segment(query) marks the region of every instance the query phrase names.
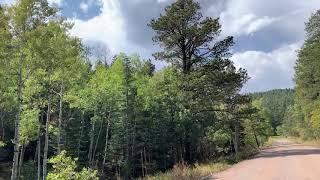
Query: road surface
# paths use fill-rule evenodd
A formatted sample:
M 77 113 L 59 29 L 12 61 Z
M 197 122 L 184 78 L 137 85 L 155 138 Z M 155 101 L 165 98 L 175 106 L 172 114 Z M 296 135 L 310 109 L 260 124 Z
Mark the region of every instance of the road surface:
M 271 148 L 265 149 L 258 155 L 252 159 L 244 161 L 238 164 L 227 170 L 214 175 L 208 179 L 217 180 L 320 180 L 320 148 L 311 147 L 298 144 L 294 144 L 287 140 L 278 140 L 276 144 Z

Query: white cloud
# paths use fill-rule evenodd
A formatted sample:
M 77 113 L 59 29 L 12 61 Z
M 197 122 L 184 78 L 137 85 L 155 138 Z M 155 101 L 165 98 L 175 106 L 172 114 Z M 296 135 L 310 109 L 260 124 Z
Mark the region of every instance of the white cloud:
M 170 1 L 171 0 L 157 0 L 158 3 L 162 3 Z
M 295 51 L 301 43 L 293 43 L 296 42 L 302 42 L 304 38 L 304 23 L 309 18 L 310 14 L 320 7 L 320 0 L 299 1 L 285 0 L 270 0 L 266 1 L 250 0 L 227 0 L 217 3 L 210 0 L 197 0 L 203 5 L 204 15 L 207 16 L 219 17 L 222 24 L 223 31 L 223 35 L 234 35 L 238 41 L 237 46 L 243 52 L 235 52 L 233 59 L 238 67 L 242 67 L 247 68 L 251 79 L 245 89 L 247 91 L 260 91 L 273 88 L 293 87 L 293 68 L 296 57 Z M 99 0 L 101 3 L 101 14 L 88 20 L 74 19 L 75 25 L 71 33 L 86 40 L 95 41 L 99 41 L 107 44 L 112 54 L 121 52 L 132 53 L 137 53 L 145 57 L 150 57 L 152 52 L 157 48 L 151 45 L 152 31 L 148 29 L 147 24 L 151 18 L 155 18 L 162 12 L 165 5 L 175 0 Z M 90 7 L 90 3 L 95 2 L 95 0 L 85 0 L 86 4 Z M 87 7 L 83 6 L 83 10 L 86 11 Z
M 253 14 L 245 14 L 237 16 L 233 14 L 230 14 L 230 12 L 222 12 L 220 16 L 221 16 L 221 20 L 223 25 L 223 33 L 229 35 L 234 35 L 239 36 L 245 34 L 243 35 L 248 35 L 257 31 L 273 23 L 276 19 L 268 16 L 258 17 L 257 15 Z
M 48 3 L 51 5 L 57 5 L 59 7 L 62 5 L 63 1 L 64 0 L 48 0 Z
M 241 67 L 247 69 L 248 73 L 251 78 L 245 87 L 243 91 L 262 91 L 270 89 L 279 88 L 284 88 L 293 87 L 294 83 L 293 84 L 294 67 L 297 56 L 297 51 L 302 43 L 298 42 L 297 43 L 286 45 L 280 48 L 270 52 L 254 51 L 247 51 L 239 53 L 235 53 L 232 59 L 237 67 L 239 68 Z
M 81 2 L 80 5 L 80 10 L 81 8 L 82 12 L 87 13 L 88 9 L 89 9 L 89 5 L 85 2 Z
M 5 4 L 9 5 L 14 3 L 14 0 L 2 0 L 2 2 L 0 2 L 0 4 Z
M 103 5 L 101 10 L 101 14 L 91 19 L 87 20 L 74 19 L 75 24 L 73 30 L 70 32 L 74 35 L 83 38 L 84 40 L 101 41 L 105 43 L 109 46 L 111 51 L 114 53 L 124 50 L 124 46 L 126 42 L 126 33 L 124 27 L 124 21 L 122 15 L 120 11 L 120 4 L 118 0 L 102 0 Z
M 109 48 L 112 54 L 116 54 L 120 52 L 124 52 L 130 54 L 137 53 L 146 57 L 150 57 L 154 48 L 155 47 L 148 47 L 146 48 L 134 42 L 128 40 L 128 31 L 125 20 L 126 20 L 121 9 L 121 2 L 118 0 L 101 0 L 101 12 L 99 15 L 88 20 L 82 20 L 77 18 L 73 19 L 74 27 L 71 32 L 72 35 L 82 38 L 86 41 L 99 41 L 105 43 Z M 88 5 L 92 4 L 93 1 L 88 1 Z M 150 39 L 151 42 L 151 36 Z
M 320 7 L 320 1 L 318 0 L 299 1 L 285 0 L 270 0 L 266 1 L 250 0 L 227 0 L 225 4 L 224 9 L 220 14 L 220 18 L 223 26 L 223 34 L 228 35 L 240 36 L 243 35 L 251 35 L 251 34 L 262 30 L 268 27 L 284 31 L 292 31 L 292 33 L 300 33 L 299 35 L 303 34 L 304 27 L 304 23 L 311 13 Z M 210 12 L 208 14 L 214 14 L 214 12 Z

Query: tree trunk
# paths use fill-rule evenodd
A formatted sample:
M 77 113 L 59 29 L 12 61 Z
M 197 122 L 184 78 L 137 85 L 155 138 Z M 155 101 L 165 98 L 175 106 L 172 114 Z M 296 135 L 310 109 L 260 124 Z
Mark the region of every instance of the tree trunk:
M 191 163 L 192 159 L 191 158 L 191 144 L 188 139 L 187 141 L 186 139 L 185 145 L 184 149 L 185 147 L 184 161 L 188 162 L 186 163 Z
M 254 137 L 258 148 L 260 147 L 260 144 L 255 131 L 253 128 Z
M 236 122 L 235 127 L 234 142 L 234 148 L 236 155 L 238 154 L 239 150 L 239 126 L 238 122 Z
M 41 139 L 40 141 L 41 137 L 39 133 L 39 138 L 37 144 L 37 180 L 40 180 L 41 178 Z
M 95 125 L 95 121 L 92 121 L 92 127 L 91 131 L 90 144 L 88 156 L 88 163 L 91 168 L 92 163 L 91 165 L 92 159 L 93 146 L 94 140 L 94 135 Z
M 99 132 L 98 133 L 98 137 L 97 137 L 94 149 L 92 156 L 92 161 L 94 161 L 95 160 L 96 152 L 100 137 L 102 129 L 103 124 L 103 120 L 100 125 Z
M 146 150 L 144 146 L 144 164 L 143 162 L 144 166 L 144 172 L 146 176 L 148 174 L 147 169 L 147 163 L 146 165 L 147 161 Z
M 106 135 L 105 139 L 106 137 L 104 151 L 103 165 L 105 165 L 107 153 L 108 139 L 109 129 L 110 123 L 111 113 L 111 109 L 110 109 L 107 121 L 107 126 Z
M 143 151 L 141 151 L 140 155 L 141 153 L 141 165 L 142 177 L 145 177 L 144 166 L 144 162 Z
M 14 153 L 12 169 L 11 180 L 16 180 L 17 178 L 18 169 L 19 153 L 19 148 L 20 150 L 19 143 L 20 140 L 19 131 L 21 111 L 22 92 L 22 84 L 23 86 L 22 77 L 22 60 L 21 58 L 19 65 L 18 79 L 17 92 L 17 112 L 15 122 L 15 130 L 13 144 L 14 142 Z
M 21 168 L 23 164 L 24 156 L 25 149 L 25 145 L 23 144 L 21 147 L 21 151 L 20 155 L 19 159 L 20 157 L 19 161 L 18 176 L 19 178 L 21 175 Z
M 83 131 L 83 126 L 84 114 L 85 113 L 81 112 L 81 125 L 79 134 L 79 138 L 77 148 L 77 154 L 78 160 L 80 158 L 80 154 L 81 142 Z
M 49 126 L 51 111 L 51 95 L 49 95 L 48 104 L 47 115 L 45 129 L 45 143 L 44 148 L 43 165 L 43 180 L 47 179 L 46 178 L 47 172 L 47 164 L 48 158 L 47 160 L 48 152 L 48 146 L 49 136 L 48 138 L 49 134 Z
M 63 100 L 64 86 L 62 81 L 61 86 L 60 92 L 59 107 L 59 112 L 58 125 L 57 146 L 57 150 L 58 154 L 60 153 L 61 149 L 61 131 L 62 119 L 62 115 L 63 111 L 62 113 Z
M 5 135 L 4 120 L 4 115 L 2 111 L 0 111 L 0 115 L 1 125 L 1 129 L 2 133 L 1 138 L 4 142 L 5 140 Z

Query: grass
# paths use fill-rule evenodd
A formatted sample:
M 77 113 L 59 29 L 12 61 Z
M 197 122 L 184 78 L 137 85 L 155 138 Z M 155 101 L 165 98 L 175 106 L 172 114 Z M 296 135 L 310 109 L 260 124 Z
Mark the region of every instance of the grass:
M 268 142 L 266 142 L 265 147 L 269 147 L 273 145 L 277 140 L 282 139 L 287 139 L 293 143 L 306 145 L 307 146 L 320 147 L 320 139 L 316 139 L 312 140 L 303 138 L 295 137 L 286 137 L 278 136 L 274 136 L 269 138 Z
M 271 136 L 273 137 L 269 137 L 268 141 L 264 143 L 263 147 L 267 147 L 266 148 L 273 146 L 279 139 L 283 139 L 285 137 L 277 136 Z M 287 137 L 286 139 L 288 139 Z
M 220 172 L 229 168 L 233 165 L 254 155 L 259 151 L 255 150 L 247 151 L 249 150 L 241 152 L 237 156 L 233 155 L 221 158 L 219 160 L 212 162 L 200 164 L 195 164 L 192 166 L 187 165 L 182 163 L 183 164 L 178 164 L 172 169 L 164 173 L 160 173 L 153 176 L 148 176 L 143 179 L 144 180 L 195 180 L 206 179 L 210 177 L 212 175 L 218 172 Z
M 145 180 L 195 180 L 204 178 L 210 176 L 211 174 L 219 172 L 224 170 L 230 167 L 230 166 L 231 165 L 226 162 L 216 162 L 218 163 L 199 164 L 195 164 L 194 167 L 187 166 L 186 164 L 180 164 L 176 165 L 173 169 L 165 173 L 161 173 L 154 176 L 150 176 L 145 178 Z
M 306 146 L 320 147 L 320 139 L 308 140 L 302 139 L 304 138 L 291 137 L 287 139 L 289 139 L 289 140 L 295 143 L 299 144 L 308 145 Z

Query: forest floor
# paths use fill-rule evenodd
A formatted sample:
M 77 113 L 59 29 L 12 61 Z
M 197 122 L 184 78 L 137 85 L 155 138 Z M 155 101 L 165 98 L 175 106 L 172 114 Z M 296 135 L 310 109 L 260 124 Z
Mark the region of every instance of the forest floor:
M 235 165 L 227 170 L 213 175 L 207 179 L 214 180 L 319 180 L 320 174 L 320 168 L 319 164 L 320 160 L 320 148 L 309 146 L 302 144 L 295 143 L 287 139 L 277 139 L 273 141 L 273 145 L 267 148 L 263 149 L 260 153 L 249 160 L 243 161 Z

